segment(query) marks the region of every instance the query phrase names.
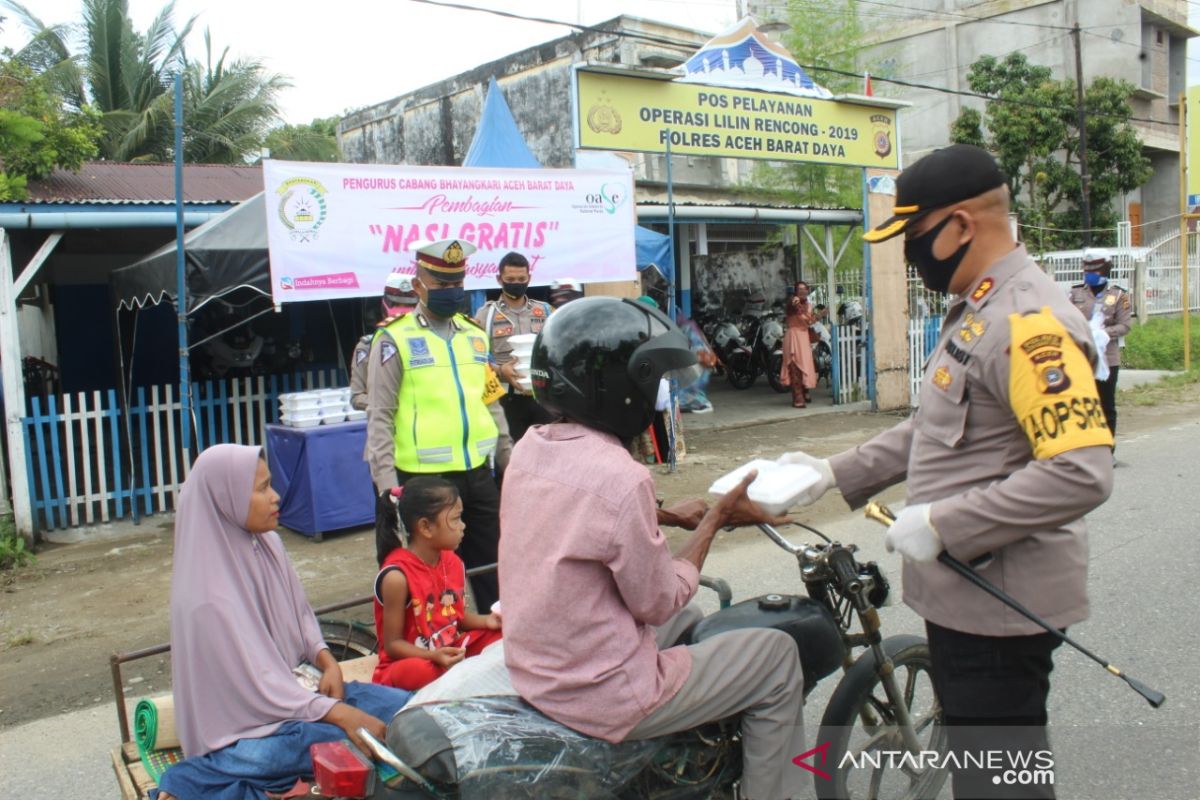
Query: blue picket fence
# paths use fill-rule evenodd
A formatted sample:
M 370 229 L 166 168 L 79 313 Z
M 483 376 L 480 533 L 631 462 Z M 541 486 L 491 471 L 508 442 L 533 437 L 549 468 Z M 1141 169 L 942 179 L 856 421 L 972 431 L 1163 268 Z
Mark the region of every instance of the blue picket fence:
M 182 446 L 181 404 L 176 385 L 140 387 L 129 397 L 128 430 L 123 424 L 117 392 L 113 389 L 68 395 L 29 398 L 28 416 L 21 419 L 28 459 L 27 468 L 35 525 L 42 529 L 57 529 L 152 514 L 173 509 L 175 496 L 196 454 L 216 443 L 265 444 L 265 425 L 278 422 L 280 393 L 347 385 L 345 372 L 336 368 L 303 373 L 192 383 L 192 440 L 186 452 Z

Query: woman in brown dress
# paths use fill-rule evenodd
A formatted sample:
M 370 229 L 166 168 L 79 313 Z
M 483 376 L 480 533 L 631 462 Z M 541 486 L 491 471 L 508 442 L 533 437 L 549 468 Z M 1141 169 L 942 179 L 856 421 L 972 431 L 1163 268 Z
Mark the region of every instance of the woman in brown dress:
M 797 281 L 793 295 L 786 305 L 786 332 L 783 340 L 781 382 L 791 387 L 793 408 L 805 408 L 809 399 L 809 391 L 817 385 L 817 374 L 815 369 L 809 332 L 810 327 L 818 318 L 808 299 L 809 287 L 805 281 Z

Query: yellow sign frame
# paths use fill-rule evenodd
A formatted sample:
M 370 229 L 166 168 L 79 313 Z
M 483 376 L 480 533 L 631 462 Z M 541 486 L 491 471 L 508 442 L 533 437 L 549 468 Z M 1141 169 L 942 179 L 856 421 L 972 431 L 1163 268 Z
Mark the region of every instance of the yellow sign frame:
M 789 94 L 731 88 L 650 77 L 579 69 L 575 71 L 576 141 L 578 148 L 657 153 L 666 153 L 669 140 L 671 154 L 821 163 L 860 167 L 899 168 L 899 147 L 895 108 L 801 97 Z

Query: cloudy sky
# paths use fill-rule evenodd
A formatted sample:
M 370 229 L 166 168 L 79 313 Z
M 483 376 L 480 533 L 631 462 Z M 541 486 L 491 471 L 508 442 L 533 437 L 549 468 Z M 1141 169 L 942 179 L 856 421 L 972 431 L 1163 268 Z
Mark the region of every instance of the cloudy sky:
M 262 0 L 176 0 L 176 25 L 196 14 L 197 21 L 188 45 L 195 56 L 203 53 L 202 29 L 210 27 L 216 48 L 230 47 L 231 53 L 262 57 L 271 69 L 290 77 L 295 87 L 282 96 L 285 119 L 294 124 L 381 102 L 515 51 L 570 33 L 566 27 L 514 20 L 476 11 L 442 8 L 409 0 L 366 0 L 266 2 Z M 494 8 L 529 16 L 593 24 L 626 13 L 650 19 L 681 23 L 716 33 L 735 21 L 735 0 L 458 0 L 461 5 Z M 78 21 L 81 4 L 79 0 L 23 0 L 46 25 Z M 130 13 L 137 30 L 145 30 L 163 4 L 160 0 L 129 0 Z M 0 45 L 16 48 L 28 40 L 28 33 L 5 12 Z
M 290 77 L 294 86 L 282 96 L 284 116 L 290 122 L 299 123 L 378 103 L 518 50 L 567 34 L 567 27 L 519 21 L 477 11 L 438 7 L 413 0 L 343 0 L 337 3 L 297 0 L 286 3 L 257 0 L 176 0 L 177 25 L 193 15 L 198 19 L 189 42 L 193 54 L 202 53 L 202 30 L 211 27 L 216 47 L 230 46 L 231 53 L 262 57 L 271 69 Z M 624 13 L 682 24 L 717 33 L 735 22 L 735 0 L 450 0 L 459 4 L 498 9 L 528 16 L 593 24 Z M 77 22 L 81 0 L 24 0 L 46 24 Z M 162 5 L 161 0 L 128 0 L 135 27 L 144 31 Z M 10 16 L 0 34 L 0 46 L 19 47 L 29 36 Z M 1189 46 L 1189 83 L 1200 83 L 1200 42 Z M 1200 1 L 1188 3 L 1192 26 L 1200 26 Z

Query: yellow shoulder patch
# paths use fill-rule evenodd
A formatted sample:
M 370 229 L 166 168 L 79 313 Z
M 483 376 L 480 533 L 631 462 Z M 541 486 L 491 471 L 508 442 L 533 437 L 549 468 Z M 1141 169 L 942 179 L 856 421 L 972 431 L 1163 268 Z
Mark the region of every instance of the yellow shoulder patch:
M 1092 369 L 1083 352 L 1046 306 L 1040 312 L 1027 315 L 1012 314 L 1009 318 L 1011 331 L 1010 354 L 1009 402 L 1029 441 L 1035 458 L 1041 461 L 1074 449 L 1101 445 L 1112 446 L 1113 439 L 1100 403 Z
M 485 382 L 483 399 L 486 405 L 490 405 L 501 398 L 506 394 L 506 390 L 490 364 L 485 364 Z

